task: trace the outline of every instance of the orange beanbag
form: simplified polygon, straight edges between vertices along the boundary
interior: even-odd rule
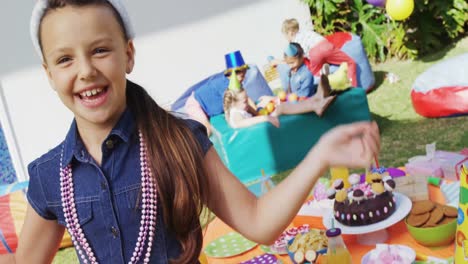
[[[15,252],[18,244],[18,240],[25,217],[27,206],[27,199],[23,189],[1,196],[0,197],[0,254],[11,253]],[[72,246],[72,241],[67,231],[64,235],[59,248],[64,248]]]

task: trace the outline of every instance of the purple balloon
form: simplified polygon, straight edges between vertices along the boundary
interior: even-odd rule
[[[374,6],[379,7],[384,7],[386,3],[386,0],[367,0],[368,3]]]
[[[406,172],[402,170],[395,168],[387,168],[387,171],[392,178],[403,177],[401,176],[406,176]]]

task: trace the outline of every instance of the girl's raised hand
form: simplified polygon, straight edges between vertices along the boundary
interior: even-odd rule
[[[329,131],[321,137],[315,148],[320,157],[320,162],[329,167],[365,168],[370,166],[374,158],[378,155],[380,148],[380,138],[378,126],[375,122],[360,122],[351,124],[338,126]]]
[[[278,117],[276,116],[268,116],[268,122],[269,122],[274,126],[278,128],[280,127],[280,122]]]

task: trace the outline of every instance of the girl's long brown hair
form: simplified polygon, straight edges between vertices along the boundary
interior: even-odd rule
[[[182,253],[176,260],[171,260],[172,263],[196,263],[200,254],[203,242],[203,236],[199,218],[201,214],[203,206],[208,203],[208,180],[203,164],[204,154],[199,143],[185,121],[175,117],[159,106],[143,88],[127,80],[127,88],[126,93],[127,105],[136,118],[137,125],[140,130],[147,145],[151,169],[156,180],[158,193],[158,204],[162,206],[165,224],[167,228],[173,231],[181,245]],[[51,10],[67,6],[104,5],[112,9],[122,29],[125,39],[128,40],[128,36],[119,13],[105,0],[48,0],[48,7],[43,17]],[[38,39],[41,46],[40,30]]]
[[[183,120],[177,118],[167,112],[154,101],[142,87],[129,83],[127,87],[127,105],[134,114],[148,146],[148,151],[152,161],[151,168],[156,178],[160,200],[163,207],[164,219],[169,228],[174,231],[182,247],[182,255],[173,263],[196,263],[203,243],[202,231],[199,219],[203,207],[208,201],[208,181],[203,165],[203,153],[201,147],[193,134]]]

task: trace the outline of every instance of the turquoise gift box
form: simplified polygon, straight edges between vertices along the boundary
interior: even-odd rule
[[[209,119],[215,131],[210,138],[214,146],[225,165],[244,183],[249,184],[261,178],[261,168],[268,175],[273,175],[286,170],[291,169],[297,165],[325,132],[338,125],[367,120],[371,120],[365,89],[354,88],[346,91],[337,96],[336,100],[331,104],[322,117],[318,117],[315,113],[310,113],[295,115],[288,115],[280,116],[280,128],[275,127],[269,123],[261,123],[248,128],[234,129],[227,124],[223,113]]]

